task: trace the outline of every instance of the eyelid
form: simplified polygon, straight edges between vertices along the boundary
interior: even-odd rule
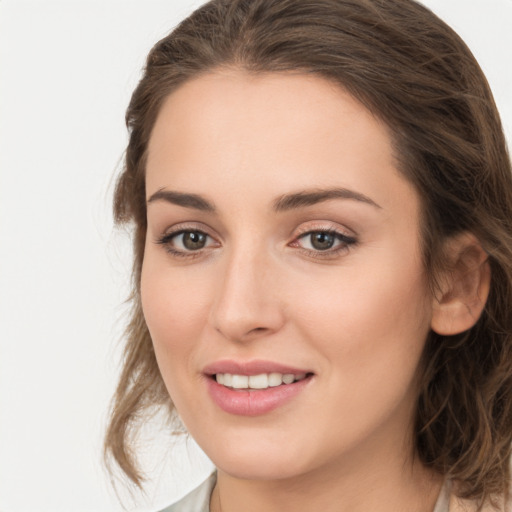
[[[181,222],[168,227],[157,237],[160,238],[167,236],[176,235],[183,232],[201,232],[209,236],[214,239],[218,239],[218,235],[214,235],[211,229],[207,226],[202,223],[198,222]]]
[[[299,226],[293,236],[294,238],[298,238],[305,235],[309,234],[313,232],[328,232],[341,235],[348,238],[357,238],[357,235],[351,230],[337,223],[330,221],[315,221],[310,223],[304,223]]]

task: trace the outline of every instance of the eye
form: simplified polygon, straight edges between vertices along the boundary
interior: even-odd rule
[[[301,237],[307,245],[308,241],[311,248],[315,250],[323,251],[331,249],[335,244],[338,241],[335,234],[328,232],[313,232]]]
[[[336,254],[340,251],[347,250],[349,246],[356,243],[356,239],[354,238],[333,230],[316,230],[314,231],[309,231],[300,235],[292,245],[299,247],[311,253],[317,253]]]
[[[176,248],[183,250],[188,250],[193,251],[201,249],[205,247],[207,243],[208,237],[205,233],[198,231],[186,231],[181,233],[174,235],[172,239]]]
[[[166,234],[156,241],[157,243],[163,245],[169,253],[179,256],[188,256],[195,252],[198,252],[216,244],[211,236],[204,232],[199,230],[183,229],[181,230]]]

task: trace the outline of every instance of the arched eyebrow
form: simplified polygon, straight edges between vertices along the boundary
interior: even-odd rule
[[[278,212],[282,212],[314,205],[326,201],[334,199],[344,199],[355,200],[372,206],[376,208],[381,209],[379,205],[370,198],[358,192],[344,188],[331,188],[329,189],[321,189],[305,190],[280,196],[274,201],[273,206],[274,211]],[[172,191],[163,189],[159,189],[147,199],[147,204],[157,201],[163,201],[180,206],[184,207],[212,213],[216,212],[215,205],[203,197],[197,194]]]
[[[276,212],[281,212],[304,207],[310,206],[333,199],[344,199],[355,200],[372,206],[381,210],[381,206],[367,196],[358,192],[344,188],[330,188],[328,189],[322,189],[306,190],[281,196],[274,201],[273,207]]]
[[[163,201],[184,207],[209,212],[215,212],[216,210],[215,206],[210,202],[201,196],[196,194],[179,192],[160,189],[147,199],[147,204],[157,201]]]

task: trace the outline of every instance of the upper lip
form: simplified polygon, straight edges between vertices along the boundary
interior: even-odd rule
[[[266,373],[271,373],[292,374],[297,375],[306,373],[312,373],[310,370],[298,368],[272,361],[258,360],[247,361],[225,360],[220,360],[207,365],[203,370],[203,373],[207,375],[221,374],[230,373],[228,374],[246,375],[248,376]]]

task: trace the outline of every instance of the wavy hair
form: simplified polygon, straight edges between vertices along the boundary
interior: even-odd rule
[[[350,93],[390,128],[400,172],[416,187],[422,202],[422,240],[424,264],[435,293],[435,278],[443,263],[441,247],[446,238],[469,230],[487,252],[492,273],[490,294],[484,311],[473,329],[456,336],[429,335],[424,348],[414,428],[415,450],[422,463],[456,482],[458,495],[483,501],[496,494],[507,494],[512,434],[512,190],[511,166],[499,117],[488,83],[472,54],[457,34],[429,10],[413,0],[214,0],[203,5],[154,46],[148,56],[142,78],[134,92],[126,114],[126,122],[130,135],[122,172],[115,188],[114,213],[117,224],[133,224],[134,253],[131,321],[127,327],[123,368],[112,404],[110,421],[105,440],[105,458],[116,462],[131,481],[141,487],[144,477],[137,465],[133,442],[148,412],[155,407],[173,408],[158,369],[152,344],[141,309],[140,278],[146,233],[145,168],[148,144],[156,117],[165,98],[186,81],[220,67],[235,67],[252,73],[298,71],[324,77]]]

